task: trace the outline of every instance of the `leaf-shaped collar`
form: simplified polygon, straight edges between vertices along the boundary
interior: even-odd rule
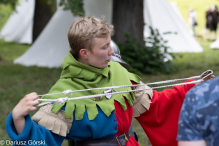
[[[108,67],[101,69],[96,68],[91,66],[86,65],[79,62],[73,57],[71,53],[68,53],[65,59],[62,63],[61,65],[63,69],[63,71],[61,77],[62,78],[74,77],[79,75],[79,74],[84,77],[85,80],[90,80],[94,78],[96,74],[97,75],[101,75],[106,77],[107,79],[108,77],[109,69],[110,65],[110,61]]]
[[[131,81],[138,83],[140,82],[140,78],[137,75],[130,73],[117,62],[109,62],[110,66],[103,69],[99,69],[89,66],[83,64],[76,61],[74,57],[69,53],[65,59],[62,64],[63,69],[61,77],[51,89],[48,93],[57,93],[62,92],[69,89],[74,90],[88,89],[113,86],[130,85],[132,84]],[[127,100],[130,106],[132,106],[134,101],[135,93],[124,93],[122,94],[114,94],[109,100],[106,96],[100,97],[102,101],[97,101],[92,98],[83,99],[75,100],[70,100],[60,105],[55,102],[51,110],[55,113],[58,113],[65,104],[65,118],[70,118],[73,116],[73,112],[75,112],[75,120],[79,120],[83,119],[83,116],[86,108],[89,120],[93,120],[98,113],[97,106],[99,106],[106,116],[110,116],[110,115],[115,109],[114,105],[114,101],[118,101],[125,112],[126,108],[127,110],[125,99]],[[106,89],[102,89],[98,90],[93,90],[81,92],[75,92],[72,94],[65,95],[65,97],[72,98],[85,96],[99,94],[103,94]],[[53,94],[55,95],[50,95],[42,97],[48,99],[55,99],[63,97],[63,94]],[[110,92],[118,92],[132,90],[132,87],[127,87],[123,88],[119,88],[114,91]]]

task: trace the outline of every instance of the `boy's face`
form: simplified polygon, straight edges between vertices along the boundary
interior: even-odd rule
[[[90,50],[86,50],[88,51],[87,60],[87,65],[89,65],[98,68],[103,68],[108,67],[108,62],[110,62],[111,56],[114,52],[111,46],[110,47],[111,38],[110,34],[108,37],[104,38],[94,38],[94,45],[92,49]]]

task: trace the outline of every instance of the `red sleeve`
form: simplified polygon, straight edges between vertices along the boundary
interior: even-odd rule
[[[176,136],[177,136],[178,119],[182,104],[186,94],[195,84],[187,84],[189,85],[176,86],[171,89],[166,89],[161,92],[153,91],[153,95],[152,102],[148,111],[144,113],[139,117],[136,118],[143,128],[147,135],[150,141],[153,146],[177,146]],[[190,81],[194,81],[192,80],[187,80]]]

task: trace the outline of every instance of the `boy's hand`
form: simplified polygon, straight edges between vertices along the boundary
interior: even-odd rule
[[[38,93],[33,92],[33,93],[28,94],[22,99],[20,101],[14,108],[12,112],[13,121],[15,126],[16,131],[18,135],[21,134],[25,126],[25,119],[24,117],[30,113],[32,111],[36,110],[36,106],[40,103],[39,102],[38,100],[35,100],[39,98],[37,94]]]
[[[36,109],[36,107],[39,103],[39,101],[35,99],[39,99],[39,98],[36,92],[34,92],[29,94],[28,94],[22,99],[20,101],[14,108],[12,112],[13,119],[16,120],[16,119],[18,120],[24,117],[30,113],[31,111],[35,111]]]

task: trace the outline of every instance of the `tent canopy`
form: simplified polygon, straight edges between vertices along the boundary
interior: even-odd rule
[[[144,0],[144,20],[147,25],[145,25],[144,32],[144,36],[147,37],[151,34],[150,33],[148,26],[150,26],[155,29],[158,29],[161,35],[164,39],[168,41],[167,45],[172,49],[168,51],[171,52],[202,52],[203,50],[201,46],[200,45],[191,34],[176,6],[172,5],[172,7],[167,0]],[[177,34],[174,33],[163,35],[167,32],[176,32]]]
[[[219,49],[219,38],[213,42],[210,46],[211,49]]]
[[[35,0],[21,0],[19,4],[16,8],[16,9],[9,18],[6,23],[2,29],[0,33],[0,38],[2,38],[6,41],[11,41],[19,43],[31,44],[32,43],[32,39],[33,21],[35,4]]]

